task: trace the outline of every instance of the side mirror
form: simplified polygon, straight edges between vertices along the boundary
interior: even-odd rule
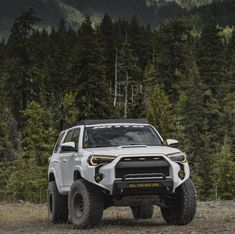
[[[177,148],[179,144],[179,142],[177,140],[173,139],[167,139],[166,141],[166,145],[170,147]]]
[[[65,142],[67,143],[63,143],[61,146],[62,151],[67,152],[76,152],[77,150],[74,142]]]

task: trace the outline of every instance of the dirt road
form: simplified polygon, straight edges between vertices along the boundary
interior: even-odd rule
[[[54,225],[47,221],[47,209],[45,205],[21,204],[10,204],[0,203],[0,234],[9,233],[28,233],[32,234],[41,233],[57,234],[75,233],[85,233],[89,234],[104,233],[180,233],[235,233],[235,201],[231,201],[229,202],[206,202],[208,203],[200,202],[198,205],[198,209],[196,217],[192,223],[186,226],[167,226],[162,219],[159,208],[155,208],[154,217],[150,220],[141,220],[139,221],[133,220],[132,215],[129,208],[113,208],[107,209],[104,213],[102,226],[95,229],[82,231],[80,230],[73,230],[73,226],[70,224],[66,224]]]

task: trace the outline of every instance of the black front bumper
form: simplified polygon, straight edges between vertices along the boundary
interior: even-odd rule
[[[123,180],[115,181],[113,186],[113,190],[112,195],[115,196],[121,196],[142,195],[158,195],[169,194],[173,192],[173,180],[164,178],[165,179],[143,179]]]

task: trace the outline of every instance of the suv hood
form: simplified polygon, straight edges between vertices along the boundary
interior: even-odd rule
[[[96,148],[86,149],[84,150],[93,155],[116,156],[116,157],[122,155],[139,155],[158,154],[162,154],[166,155],[168,154],[177,153],[181,152],[181,151],[175,148],[173,148],[165,146],[143,146],[145,147],[137,146],[128,146],[124,147],[118,147],[100,148]]]

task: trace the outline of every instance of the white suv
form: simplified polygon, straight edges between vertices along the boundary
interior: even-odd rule
[[[87,228],[95,226],[101,222],[104,209],[113,206],[130,206],[135,219],[148,219],[152,217],[154,205],[160,206],[163,217],[168,224],[185,225],[192,221],[196,212],[196,191],[192,182],[189,178],[190,174],[189,167],[186,154],[175,148],[179,143],[175,140],[169,139],[164,142],[158,131],[145,120],[139,119],[127,119],[123,120],[89,120],[80,122],[79,124],[66,130],[62,131],[54,148],[53,154],[50,158],[48,174],[49,183],[48,188],[48,212],[49,218],[52,222],[56,223],[70,219],[75,228]]]

